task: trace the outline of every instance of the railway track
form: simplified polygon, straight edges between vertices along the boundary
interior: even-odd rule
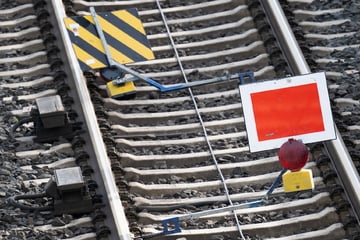
[[[228,0],[181,2],[177,1],[146,1],[96,2],[76,1],[64,2],[65,10],[60,2],[24,1],[2,2],[0,13],[2,30],[0,47],[2,114],[1,140],[2,144],[1,201],[1,236],[5,239],[270,239],[359,239],[358,210],[358,149],[358,73],[353,55],[359,46],[354,37],[358,35],[358,21],[353,13],[360,7],[346,2],[345,6],[289,1],[285,11],[309,65],[299,56],[280,46],[273,34],[259,2]],[[275,150],[250,154],[237,79],[161,94],[153,87],[138,81],[136,99],[121,101],[107,97],[105,83],[95,71],[87,71],[83,76],[67,39],[62,20],[66,15],[89,15],[89,7],[95,7],[97,13],[136,7],[155,56],[154,60],[133,63],[127,65],[164,85],[175,84],[231,75],[239,72],[252,71],[257,80],[268,80],[313,72],[326,71],[334,118],[340,132],[335,141],[309,144],[310,158],[305,167],[313,171],[315,190],[284,194],[281,184],[272,190],[272,185],[282,169]],[[51,142],[35,142],[32,122],[19,124],[33,113],[32,109],[37,98],[60,95],[72,132]],[[81,173],[83,194],[91,199],[91,208],[76,213],[59,210],[61,214],[54,214],[53,197],[36,193],[53,193],[48,182],[56,176],[58,185],[62,172],[58,169],[75,170],[78,165]],[[190,213],[199,213],[260,200],[263,205],[191,218]],[[168,226],[170,231],[182,229],[180,233],[164,235],[163,220],[189,215],[176,226]],[[343,148],[340,133],[349,151]],[[275,7],[264,2],[264,9]],[[24,195],[32,197],[23,201]],[[83,203],[88,203],[83,196]]]

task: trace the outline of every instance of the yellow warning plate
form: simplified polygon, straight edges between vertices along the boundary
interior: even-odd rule
[[[138,14],[136,8],[121,10],[110,12],[103,12],[97,13],[97,17],[102,30],[105,36],[112,59],[118,63],[123,64],[154,59],[154,55]],[[94,69],[109,67],[102,41],[98,36],[94,21],[91,15],[86,16],[79,16],[63,18],[75,53],[79,62],[80,66],[83,71]]]

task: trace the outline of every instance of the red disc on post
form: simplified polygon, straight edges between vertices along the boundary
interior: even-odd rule
[[[298,171],[302,169],[306,163],[308,159],[308,150],[305,145],[301,142],[294,139],[290,139],[282,145],[279,150],[278,154],[279,160],[282,166],[286,169],[288,169],[292,171]]]

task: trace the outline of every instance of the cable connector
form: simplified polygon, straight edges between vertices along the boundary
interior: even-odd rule
[[[54,141],[60,137],[68,138],[72,138],[77,132],[79,123],[70,123],[67,113],[63,107],[61,99],[59,95],[49,96],[36,99],[36,106],[33,107],[30,112],[30,116],[23,119],[18,122],[14,125],[12,127],[9,134],[12,139],[14,139],[16,130],[22,126],[23,124],[33,122],[34,126],[34,132],[36,136],[34,140],[36,142],[42,143],[43,142],[49,142]]]
[[[7,203],[24,210],[35,211],[54,211],[54,215],[87,213],[93,211],[93,207],[92,200],[88,191],[88,189],[83,180],[80,167],[74,167],[70,168],[60,169],[54,171],[54,174],[45,186],[45,191],[41,193],[17,195],[8,198]],[[53,201],[45,206],[34,206],[27,204],[20,203],[18,200],[45,198],[47,197],[51,197]]]

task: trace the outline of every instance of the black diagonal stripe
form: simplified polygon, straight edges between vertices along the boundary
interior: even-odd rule
[[[84,62],[79,59],[78,60],[80,67],[83,71],[87,71],[93,69],[89,67],[90,66],[84,63]]]
[[[144,57],[122,43],[121,44],[121,39],[117,39],[104,31],[103,32],[105,37],[108,44],[134,61],[141,61],[148,60],[144,58]],[[90,22],[86,19],[82,17],[77,17],[77,18],[73,20],[75,21],[81,26],[85,28],[94,35],[98,37],[97,31],[95,25]],[[83,49],[90,53],[90,51],[86,48],[80,47]],[[107,57],[104,54],[105,58]],[[83,45],[82,45],[82,46],[86,47]],[[103,60],[100,61],[103,62]]]
[[[131,59],[135,62],[138,61],[142,61],[147,60],[146,58],[137,52],[127,46],[121,42],[121,39],[117,39],[113,36],[106,33],[105,32],[105,36],[108,44]]]
[[[98,36],[96,29],[94,24],[93,24],[84,17],[77,17],[73,18],[74,21],[91,33],[96,36]]]
[[[107,59],[104,53],[103,53],[89,44],[83,39],[82,40],[81,36],[75,36],[72,31],[68,30],[68,33],[73,44],[77,45],[78,47],[82,49],[90,55],[94,57],[98,61],[99,61],[105,65],[108,65]],[[89,68],[85,70],[88,70],[91,69],[90,65],[86,65],[88,64],[82,62],[82,64],[80,64],[82,69],[84,70],[86,69],[81,65],[83,64],[90,67]],[[80,63],[80,59],[78,59],[79,61]]]
[[[129,35],[138,41],[143,43],[144,41],[147,42],[146,36],[145,36],[121,20],[111,13],[100,13],[99,15],[116,27]],[[107,41],[109,45],[121,52],[128,57],[134,61],[142,61],[147,60],[144,56],[137,52],[136,49],[133,49],[122,43],[121,40],[112,35],[109,34],[104,31],[105,36]]]
[[[140,42],[145,46],[146,46],[151,49],[151,47],[148,40],[147,39],[146,35],[145,35],[137,30],[137,29],[128,24],[111,13],[101,17],[106,18],[106,20],[119,28],[126,33],[134,38],[139,42]],[[130,13],[132,13],[133,12],[127,11]]]
[[[90,54],[95,57],[100,61],[105,64],[107,62],[105,54],[100,51],[92,46],[86,42],[86,39],[82,39],[81,36],[76,36],[75,37],[73,33],[70,34],[72,42],[76,43],[78,46]],[[77,23],[95,36],[97,37],[98,35],[95,27],[93,24],[83,17],[76,17],[72,19]],[[98,56],[102,55],[102,57]]]
[[[135,17],[139,19],[141,18],[139,17],[137,8],[128,8],[130,9],[126,9],[126,11]]]

